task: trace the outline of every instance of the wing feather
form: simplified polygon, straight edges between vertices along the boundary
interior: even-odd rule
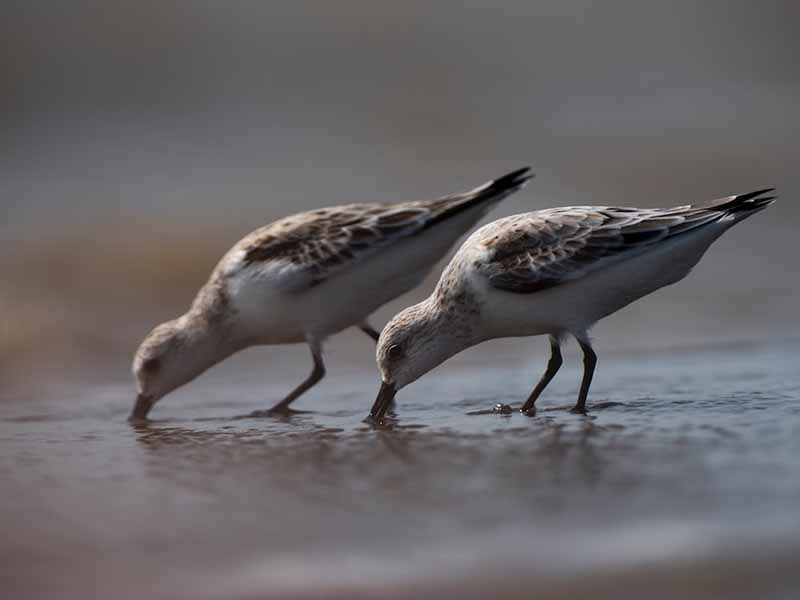
[[[641,209],[625,207],[575,207],[548,209],[501,219],[488,227],[478,242],[486,248],[488,256],[477,268],[494,288],[517,293],[532,293],[577,279],[615,262],[647,250],[658,243],[722,219],[734,212],[759,210],[774,201],[772,197],[757,197],[770,189],[748,194],[727,197],[701,205],[690,205],[664,209]]]
[[[518,190],[531,178],[528,168],[515,171],[467,192],[431,200],[390,205],[374,204],[355,204],[314,210],[287,217],[257,230],[240,241],[229,253],[235,257],[233,269],[255,268],[280,273],[280,285],[291,291],[300,291],[320,283],[341,270],[366,258],[383,248],[400,240],[414,235],[472,206],[483,205],[488,209],[493,203]]]

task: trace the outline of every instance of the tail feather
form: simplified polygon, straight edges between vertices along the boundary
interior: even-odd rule
[[[482,185],[461,195],[467,201],[483,200],[495,197],[503,198],[524,187],[530,179],[534,177],[529,166],[516,170]]]
[[[767,197],[754,198],[746,202],[740,203],[730,207],[728,212],[753,211],[762,209],[776,202],[777,196],[765,196]]]
[[[531,167],[523,167],[491,181],[474,191],[482,195],[491,195],[505,193],[510,193],[518,190],[525,186],[534,176],[531,172]]]
[[[757,210],[764,208],[774,202],[777,196],[768,196],[764,197],[763,195],[775,191],[775,188],[767,188],[743,194],[726,197],[715,200],[705,204],[693,205],[692,208],[700,208],[719,211],[735,212]]]
[[[437,205],[438,211],[436,215],[425,224],[427,228],[477,205],[486,204],[487,212],[491,204],[498,202],[506,197],[523,188],[534,176],[529,166],[514,171],[484,184],[474,189],[455,196],[450,196],[431,201],[428,205]]]

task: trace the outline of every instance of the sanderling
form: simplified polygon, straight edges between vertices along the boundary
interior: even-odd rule
[[[132,363],[139,393],[130,419],[143,420],[158,400],[232,354],[249,346],[306,342],[310,347],[314,366],[309,376],[269,411],[256,411],[253,417],[272,412],[289,412],[289,404],[322,379],[325,374],[321,346],[325,338],[354,324],[376,341],[379,335],[365,319],[380,306],[417,286],[454,243],[500,200],[522,188],[531,177],[529,168],[522,168],[467,192],[432,200],[389,205],[357,204],[317,209],[287,217],[256,230],[235,244],[221,260],[185,315],[156,327],[141,344]]]
[[[549,334],[552,353],[545,372],[520,410],[533,415],[536,400],[561,366],[560,342],[569,333],[577,339],[584,355],[584,371],[575,411],[583,414],[596,360],[587,332],[594,323],[641,297],[684,278],[704,254],[713,241],[733,225],[772,204],[776,198],[763,195],[774,190],[768,189],[700,204],[663,209],[608,207],[565,207],[548,209],[502,218],[478,229],[465,241],[445,269],[433,293],[423,301],[400,312],[386,326],[380,335],[376,355],[383,383],[367,420],[380,421],[396,392],[462,350],[489,339]]]

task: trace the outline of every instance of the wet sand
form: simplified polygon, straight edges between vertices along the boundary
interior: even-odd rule
[[[797,342],[628,355],[602,355],[592,400],[612,404],[585,417],[568,413],[580,376],[573,356],[544,397],[539,415],[467,415],[500,402],[518,405],[544,364],[540,355],[524,370],[491,353],[493,367],[463,361],[435,372],[399,394],[396,418],[388,429],[375,430],[362,423],[377,387],[370,369],[336,372],[297,407],[313,411],[284,419],[235,418],[263,405],[292,385],[295,373],[274,366],[259,370],[248,359],[223,368],[158,405],[148,426],[131,427],[124,421],[132,401],[130,384],[121,373],[106,383],[36,398],[4,397],[0,403],[0,527],[0,585],[10,598],[320,598],[503,597],[575,598],[666,597],[790,598],[800,587],[796,558],[800,545],[800,375],[796,370]]]

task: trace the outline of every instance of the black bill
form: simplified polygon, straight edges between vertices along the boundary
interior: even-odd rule
[[[135,405],[129,417],[129,421],[133,422],[146,420],[149,412],[153,405],[152,397],[147,395],[139,394],[137,397]]]
[[[370,419],[374,421],[378,421],[382,420],[387,410],[393,401],[397,391],[393,385],[382,382],[381,387],[369,415]]]

